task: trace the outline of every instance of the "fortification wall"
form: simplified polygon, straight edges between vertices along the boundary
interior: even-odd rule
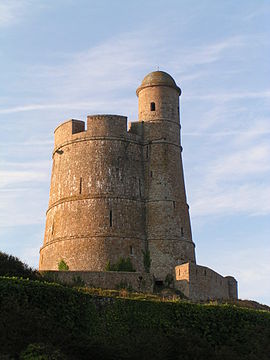
[[[80,271],[47,271],[46,275],[56,280],[69,284],[75,284],[79,282],[83,282],[85,286],[106,289],[116,289],[122,286],[131,287],[135,291],[149,292],[153,292],[153,276],[147,273],[133,272],[135,273],[127,272],[102,272]]]
[[[126,117],[107,115],[88,116],[88,127],[85,132],[83,122],[72,120],[59,126],[55,132],[55,147],[53,155],[53,163],[49,207],[47,213],[45,236],[40,258],[40,270],[56,270],[60,259],[64,259],[72,270],[104,270],[107,262],[115,263],[121,257],[130,257],[136,271],[143,271],[142,252],[146,247],[145,225],[144,180],[141,143],[127,133]]]
[[[198,265],[191,263],[187,263],[175,267],[175,286],[185,294],[189,298],[196,301],[199,300],[222,299],[237,299],[237,284],[236,280],[232,277],[224,277],[219,274],[211,269],[207,267]]]

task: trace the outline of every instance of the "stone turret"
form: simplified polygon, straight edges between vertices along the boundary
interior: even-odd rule
[[[179,98],[181,91],[171,76],[163,71],[156,71],[146,75],[137,91],[139,106],[139,122],[143,122],[144,148],[145,199],[146,209],[146,230],[147,240],[152,260],[151,269],[156,279],[164,280],[167,274],[172,274],[176,265],[188,262],[195,262],[194,244],[192,238],[188,206],[186,200],[182,161],[181,154],[179,108]]]

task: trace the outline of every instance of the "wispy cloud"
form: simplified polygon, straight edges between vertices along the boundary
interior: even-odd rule
[[[33,91],[33,95],[30,103],[26,98],[23,104],[16,104],[0,109],[0,114],[7,114],[20,112],[67,108],[65,109],[101,108],[119,101],[119,96],[121,92],[121,103],[128,101],[129,107],[135,96],[129,92],[131,88],[135,90],[146,71],[156,70],[148,66],[156,63],[156,59],[162,59],[159,63],[161,68],[168,69],[177,77],[186,84],[200,78],[209,76],[209,69],[204,66],[223,60],[223,55],[237,48],[248,45],[247,37],[241,36],[234,36],[213,43],[190,47],[181,47],[181,50],[174,51],[173,56],[168,50],[168,45],[165,38],[157,36],[153,38],[152,34],[160,31],[153,26],[133,32],[126,32],[116,37],[112,37],[100,44],[83,51],[75,53],[62,54],[61,64],[52,66],[44,65],[32,66],[24,69],[24,79],[21,84],[22,88],[25,89],[25,81]],[[185,100],[194,99],[231,101],[245,96],[256,97],[269,97],[269,92],[259,92],[257,93],[244,93],[201,95],[185,94]],[[42,101],[38,100],[39,88],[43,88]],[[20,88],[20,83],[18,80],[15,87]],[[125,91],[127,96],[122,96]]]
[[[7,188],[16,187],[20,187],[22,183],[30,183],[34,182],[35,183],[43,181],[47,181],[48,175],[48,170],[50,169],[51,165],[50,161],[44,161],[42,162],[27,162],[23,163],[5,162],[0,163],[1,167],[0,172],[0,190],[7,190]]]
[[[0,27],[4,27],[12,25],[16,23],[21,20],[24,16],[27,10],[30,6],[32,4],[33,6],[33,1],[29,0],[1,0],[0,5]]]
[[[194,94],[186,96],[186,100],[195,99],[200,100],[204,100],[218,102],[225,102],[237,100],[248,99],[270,99],[270,89],[268,89],[264,91],[253,92],[249,91],[245,91],[222,93],[208,94],[204,95],[198,94]]]

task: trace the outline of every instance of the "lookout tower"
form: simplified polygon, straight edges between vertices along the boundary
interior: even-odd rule
[[[181,95],[181,90],[170,75],[162,71],[155,71],[145,77],[136,92],[138,97],[139,107],[139,122],[143,122],[144,132],[144,152],[146,227],[146,235],[152,261],[151,270],[157,279],[164,280],[167,274],[171,274],[176,265],[188,262],[195,263],[195,253],[192,238],[188,205],[187,205],[181,154],[182,150],[180,138],[179,96]]]

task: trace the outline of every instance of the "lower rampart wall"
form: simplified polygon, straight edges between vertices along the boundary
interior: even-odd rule
[[[154,283],[152,275],[148,273],[134,272],[118,272],[110,271],[106,272],[78,271],[40,271],[41,274],[45,274],[51,278],[56,281],[60,281],[67,284],[81,285],[98,288],[107,289],[116,289],[120,287],[128,287],[135,291],[149,292],[153,292],[153,287]]]
[[[232,277],[224,277],[219,274],[211,269],[207,267],[202,266],[191,263],[186,263],[175,267],[175,287],[184,293],[189,299],[197,301],[200,300],[230,299],[237,299],[237,281]]]

